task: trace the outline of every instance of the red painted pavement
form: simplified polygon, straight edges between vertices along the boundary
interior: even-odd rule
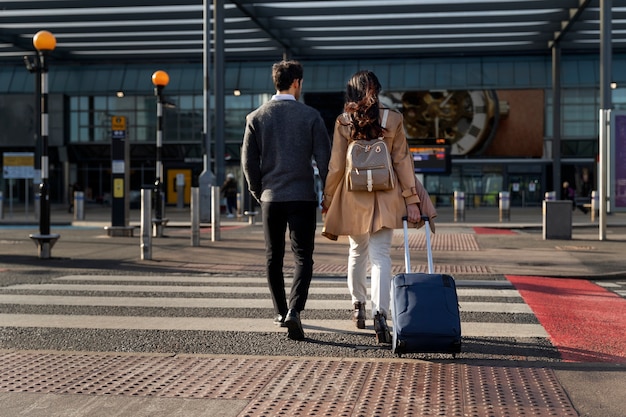
[[[512,235],[516,234],[516,233],[508,229],[491,228],[485,227],[473,227],[475,233],[478,234],[497,234],[508,235]]]
[[[507,279],[517,288],[526,303],[532,310],[549,335],[552,342],[558,349],[564,361],[577,362],[597,362],[626,363],[626,299],[586,280],[520,276],[506,275]]]

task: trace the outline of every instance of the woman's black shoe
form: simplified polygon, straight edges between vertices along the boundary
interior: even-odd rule
[[[276,325],[282,327],[286,327],[285,323],[285,316],[280,314],[277,314],[274,319],[273,321],[274,325]]]
[[[353,316],[353,320],[355,324],[358,329],[364,329],[365,327],[366,314],[365,307],[365,303],[359,302],[355,302],[354,305]]]
[[[376,335],[376,339],[378,343],[382,344],[386,344],[391,343],[392,339],[389,328],[387,325],[385,316],[379,312],[374,316],[374,327]]]

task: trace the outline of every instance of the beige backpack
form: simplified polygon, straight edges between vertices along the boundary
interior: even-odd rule
[[[395,188],[395,177],[390,152],[382,136],[374,140],[359,140],[351,141],[347,149],[346,164],[346,186],[349,191],[383,191]],[[384,109],[381,125],[384,129],[386,125],[389,109]]]

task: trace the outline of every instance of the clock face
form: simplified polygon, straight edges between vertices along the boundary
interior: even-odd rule
[[[414,139],[439,139],[444,138],[451,147],[451,155],[467,155],[483,147],[495,129],[495,111],[497,106],[495,92],[483,90],[443,90],[441,91],[424,91],[406,92],[401,96],[402,110],[407,138]]]

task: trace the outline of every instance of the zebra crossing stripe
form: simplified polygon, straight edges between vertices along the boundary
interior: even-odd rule
[[[267,285],[260,286],[246,285],[219,286],[163,285],[132,285],[122,284],[118,285],[96,284],[58,284],[21,284],[5,287],[4,290],[62,291],[95,292],[115,292],[120,293],[127,292],[178,293],[235,294],[268,293]],[[457,288],[458,296],[510,297],[520,298],[519,292],[514,289],[489,289]],[[347,295],[347,288],[342,286],[328,287],[321,287],[312,285],[308,294],[323,295]]]
[[[96,275],[71,275],[53,279],[52,282],[110,282],[121,283],[144,282],[159,283],[163,282],[170,283],[223,284],[257,284],[262,286],[266,286],[267,282],[266,278],[253,277],[211,276],[142,276],[108,275],[104,276]],[[515,288],[510,282],[505,280],[468,280],[456,279],[456,287],[479,287],[502,288]],[[347,287],[347,282],[345,277],[314,277],[312,280],[312,286],[323,284]],[[292,278],[286,277],[284,282],[289,286],[292,282]]]
[[[258,319],[248,318],[231,318],[218,320],[214,318],[196,317],[153,317],[119,316],[63,315],[12,314],[0,314],[0,326],[7,327],[102,329],[143,330],[210,331],[261,332],[283,332],[285,330],[273,325],[271,318]],[[534,324],[488,323],[472,323],[462,323],[463,335],[467,337],[548,337],[542,326]],[[374,330],[371,325],[363,329],[356,329],[351,320],[309,320],[303,315],[302,323],[305,331],[313,333],[365,333],[369,334]]]
[[[0,294],[0,304],[74,306],[128,307],[181,308],[211,308],[230,309],[253,308],[274,308],[269,297],[264,299],[254,298],[176,298],[150,297],[106,297],[92,296],[88,297],[80,296]],[[532,314],[532,310],[525,304],[521,303],[475,302],[466,302],[460,301],[461,312],[480,312],[501,313]],[[344,306],[346,310],[351,308],[349,300],[342,301],[338,300],[321,300],[309,299],[307,303],[307,310],[334,310]]]
[[[86,307],[182,309],[273,309],[265,279],[260,277],[194,276],[112,276],[73,275],[58,278],[47,284],[19,284],[0,288],[0,305]],[[0,316],[0,326],[6,327],[171,330],[257,332],[285,332],[272,323],[271,317],[263,318],[175,317],[164,315],[156,317],[129,315],[119,315],[120,311],[111,310],[114,315],[102,315],[66,314],[15,314],[6,308]],[[548,337],[540,324],[526,323],[497,322],[497,314],[533,314],[520,295],[508,281],[481,280],[457,280],[461,312],[484,314],[491,322],[462,322],[463,335],[467,337]],[[365,330],[357,330],[349,317],[351,305],[345,279],[315,277],[309,294],[316,295],[307,301],[307,310],[336,310],[344,319],[306,319],[306,310],[303,314],[303,325],[308,333],[372,333],[370,322]]]

